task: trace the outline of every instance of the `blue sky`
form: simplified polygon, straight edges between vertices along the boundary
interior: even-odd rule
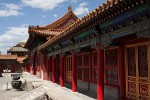
[[[82,18],[84,15],[93,10],[106,1],[104,0],[0,0],[0,52],[1,50],[2,54],[6,54],[7,50],[12,46],[16,44],[21,41],[26,41],[28,37],[28,26],[31,25],[36,25],[45,26],[51,23],[59,18],[64,15],[67,11],[69,6],[71,5],[73,12],[80,18]]]

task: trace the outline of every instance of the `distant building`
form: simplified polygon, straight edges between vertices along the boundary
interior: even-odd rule
[[[10,48],[7,52],[8,55],[11,55],[9,54],[13,55],[17,55],[19,57],[23,57],[27,55],[29,53],[27,49],[23,48],[23,47],[25,43],[26,42],[21,42],[16,45]]]
[[[16,45],[12,47],[7,51],[7,55],[0,55],[0,69],[3,70],[8,69],[12,71],[10,72],[22,72],[22,67],[24,66],[23,61],[25,59],[28,57],[28,53],[29,53],[27,49],[23,48],[23,47],[25,43],[26,42],[21,42]]]

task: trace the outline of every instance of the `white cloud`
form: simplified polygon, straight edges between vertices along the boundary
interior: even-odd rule
[[[87,2],[83,2],[80,4],[79,5],[75,10],[74,13],[77,15],[84,15],[88,13],[89,12],[89,8],[85,7],[89,4]]]
[[[52,15],[56,18],[59,16],[56,14]]]
[[[10,3],[11,4],[4,4],[6,8],[10,9],[15,10],[21,9],[22,8],[18,6],[18,5]]]
[[[83,7],[88,5],[88,3],[86,2],[81,2],[83,3],[79,4],[79,7]]]
[[[71,0],[71,3],[77,3],[79,1],[77,0]]]
[[[18,27],[12,27],[8,28],[6,32],[4,33],[6,34],[0,35],[0,51],[4,54],[6,54],[7,50],[14,45],[20,42],[25,42],[27,40],[28,36],[28,30],[27,25],[22,25]]]
[[[12,16],[16,16],[23,15],[23,13],[18,11],[22,8],[21,7],[15,4],[9,3],[11,4],[1,3],[0,6],[1,6],[0,9],[0,17],[5,17]]]
[[[69,0],[21,0],[22,2],[23,3],[27,5],[27,6],[31,6],[33,8],[37,8],[41,9],[45,11],[47,10],[51,10],[58,6],[59,5]]]

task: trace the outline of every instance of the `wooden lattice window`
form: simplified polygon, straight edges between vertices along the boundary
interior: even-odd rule
[[[141,45],[143,46],[139,46],[138,49],[138,62],[139,72],[139,76],[142,77],[148,77],[148,64],[147,51],[147,45]]]
[[[89,68],[90,64],[88,63],[90,62],[89,59],[90,61],[89,56],[90,58],[89,54],[88,52],[88,54],[84,54],[83,57],[83,79],[88,81],[89,79]]]
[[[106,66],[106,84],[111,85],[117,85],[118,83],[118,49],[111,49],[109,50],[105,50],[105,60],[106,64],[105,62]]]
[[[77,55],[77,63],[78,75],[78,79],[82,80],[82,61],[83,63],[82,59],[82,55]]]
[[[89,53],[84,53],[86,54],[78,54],[77,57],[77,61],[78,75],[78,79],[81,80],[89,81],[89,65],[90,67],[89,60]]]
[[[131,48],[127,48],[127,50],[128,62],[127,61],[128,65],[128,76],[136,76],[136,66],[135,53],[135,48],[133,47]]]
[[[82,68],[78,68],[78,79],[82,80]]]
[[[77,66],[82,66],[82,55],[78,55],[77,58]]]

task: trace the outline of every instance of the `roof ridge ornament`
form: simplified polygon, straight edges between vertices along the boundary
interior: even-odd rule
[[[68,6],[68,12],[71,12],[72,11],[72,7],[70,6]]]

